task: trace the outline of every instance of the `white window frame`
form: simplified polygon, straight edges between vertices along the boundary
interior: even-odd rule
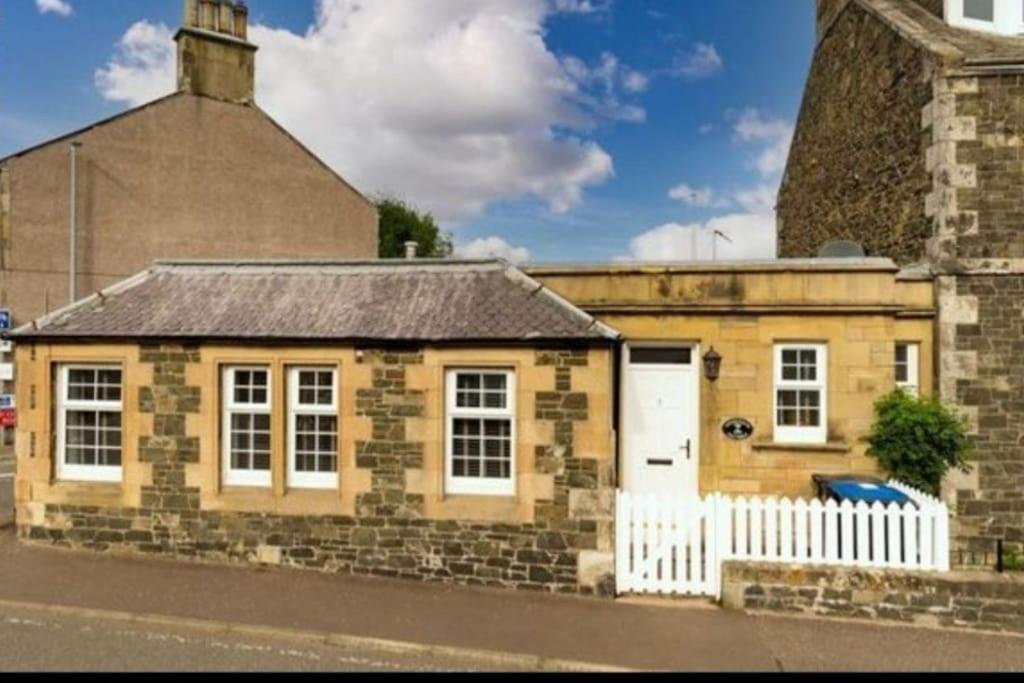
[[[776,343],[774,349],[773,422],[774,442],[782,444],[827,444],[828,424],[828,350],[825,344],[790,343]],[[820,423],[817,427],[795,426],[783,426],[779,424],[779,392],[788,390],[805,391],[820,391]],[[817,352],[817,379],[813,381],[807,380],[784,380],[782,359],[784,351],[813,351]]]
[[[896,380],[896,386],[903,389],[913,396],[919,395],[920,389],[920,344],[916,342],[897,342],[896,347],[906,347],[907,351],[907,380],[903,382]],[[894,367],[895,365],[895,353],[894,351]]]
[[[122,482],[125,451],[123,404],[125,388],[124,371],[120,365],[110,364],[76,364],[58,364],[56,459],[55,475],[58,480],[69,481],[117,483]],[[121,414],[121,465],[116,466],[102,465],[72,465],[66,463],[66,448],[67,412],[71,410],[116,413]],[[121,401],[96,401],[74,400],[67,398],[71,370],[87,370],[91,371],[116,370],[121,371]]]
[[[1024,3],[1020,0],[993,0],[994,12],[992,22],[972,18],[965,16],[965,0],[945,0],[945,15],[950,26],[1006,35],[1016,35],[1024,33]]]
[[[221,441],[223,482],[225,486],[260,488],[271,488],[273,479],[273,419],[272,414],[273,392],[273,371],[270,365],[224,365],[222,369],[222,390],[221,413],[222,437]],[[236,414],[259,415],[268,415],[270,434],[270,470],[247,470],[233,469],[231,461],[231,417]],[[265,404],[238,404],[234,403],[235,375],[237,371],[265,372],[267,376],[267,399]]]
[[[451,368],[446,371],[445,432],[445,493],[455,495],[515,496],[517,475],[517,403],[516,374],[514,370],[498,368],[467,368]],[[510,423],[510,477],[506,479],[479,477],[457,477],[454,473],[454,423],[455,419],[507,419]],[[504,409],[486,408],[461,408],[456,405],[458,375],[500,375],[506,378],[507,405]]]
[[[341,417],[339,411],[339,375],[338,368],[333,366],[312,366],[294,365],[287,368],[288,440],[287,451],[288,471],[288,487],[299,489],[337,489],[339,485],[340,471]],[[301,472],[297,470],[296,445],[295,441],[298,417],[307,415],[318,416],[332,416],[336,418],[336,447],[335,452],[336,466],[334,472]],[[330,405],[309,405],[299,403],[300,390],[299,377],[301,372],[332,373],[332,401]]]

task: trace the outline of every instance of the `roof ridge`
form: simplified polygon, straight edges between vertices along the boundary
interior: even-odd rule
[[[18,327],[10,332],[17,334],[38,330],[48,325],[96,303],[103,303],[109,298],[129,290],[141,284],[150,278],[157,272],[155,268],[151,267],[124,280],[118,282],[87,297],[71,303],[63,307],[32,320],[25,324]]]
[[[532,277],[522,270],[506,262],[505,277],[528,290],[531,297],[545,297],[564,313],[588,325],[587,331],[596,329],[601,336],[610,339],[617,339],[622,336],[620,332],[603,323],[574,304],[557,294],[546,285]]]

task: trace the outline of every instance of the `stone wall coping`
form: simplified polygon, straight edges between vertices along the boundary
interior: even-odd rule
[[[821,452],[839,454],[846,454],[851,452],[852,448],[848,443],[841,441],[833,441],[822,444],[792,443],[782,443],[771,441],[754,441],[751,446],[754,451],[785,451],[808,452]]]
[[[525,266],[523,270],[532,276],[582,274],[617,274],[724,273],[793,272],[874,272],[897,273],[901,269],[889,258],[792,258],[786,259],[680,262],[589,263],[569,264],[533,264]]]
[[[851,578],[876,579],[884,578],[890,582],[903,580],[915,583],[924,583],[939,586],[955,586],[960,588],[979,587],[1005,587],[1011,590],[1019,590],[1024,598],[1024,572],[1009,572],[1001,574],[994,571],[968,571],[936,572],[878,568],[820,565],[808,565],[730,560],[723,563],[723,575],[724,579],[748,579],[763,583],[783,583],[791,585],[806,585],[811,581],[823,579]]]

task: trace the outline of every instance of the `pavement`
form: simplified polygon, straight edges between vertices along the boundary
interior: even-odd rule
[[[0,528],[13,521],[14,500],[13,496],[15,465],[13,451],[10,447],[0,450]]]
[[[234,567],[66,551],[22,545],[10,530],[0,533],[0,641],[19,645],[0,657],[0,668],[110,670],[197,669],[224,670],[240,666],[246,651],[256,652],[250,668],[378,670],[382,668],[460,670],[609,669],[723,671],[934,671],[963,670],[1024,671],[1024,639],[1008,636],[878,625],[859,622],[760,616],[720,610],[703,601],[636,600],[614,601],[323,574],[295,570]],[[139,639],[156,644],[153,661],[139,658]]]

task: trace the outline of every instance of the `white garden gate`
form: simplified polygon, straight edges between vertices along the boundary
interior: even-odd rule
[[[702,499],[617,493],[616,576],[618,593],[650,593],[715,596],[719,594],[722,562],[730,559],[808,565],[828,565],[949,571],[949,515],[947,505],[928,495],[895,482],[889,482],[913,500],[905,506],[827,501],[749,498],[712,494]]]

